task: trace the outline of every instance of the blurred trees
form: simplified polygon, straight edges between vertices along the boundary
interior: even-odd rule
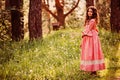
[[[11,25],[9,21],[10,19],[10,12],[9,11],[5,11],[1,10],[0,15],[0,41],[6,41],[11,40],[11,26],[10,28]]]
[[[73,1],[74,6],[65,14],[64,15],[65,9],[64,11],[65,4],[66,4],[64,0],[55,0],[55,2],[56,14],[54,13],[47,7],[45,2],[47,1],[44,0],[44,3],[42,4],[43,8],[51,14],[57,21],[57,23],[59,23],[61,27],[62,25],[65,29],[65,19],[78,5],[80,0],[77,0],[77,2]],[[69,0],[69,2],[70,2],[70,1]],[[76,3],[76,4],[75,5],[75,3]]]
[[[12,36],[12,40],[15,41],[19,41],[23,39],[24,37],[24,29],[23,16],[23,11],[22,13],[23,9],[22,11],[23,7],[23,0],[6,0],[6,9],[10,10],[11,12],[11,23],[12,31],[11,29]]]
[[[110,19],[111,27],[112,32],[118,32],[119,34],[120,30],[120,0],[111,0],[111,15]]]
[[[10,11],[5,10],[5,1],[4,0],[0,0],[0,41],[6,41],[11,40],[11,28],[10,25],[11,27],[10,20]]]
[[[119,17],[120,11],[120,1],[118,0],[95,0],[95,4],[98,10],[100,18],[100,21],[99,26],[105,28],[107,30],[111,30],[113,32],[120,32],[120,25],[119,20],[120,22],[120,15]]]
[[[0,11],[2,6],[2,1],[0,0]]]
[[[57,23],[58,23],[65,28],[65,20],[68,15],[77,7],[80,1],[80,0],[60,0],[53,0],[55,6],[52,7],[56,10],[55,11],[51,10],[50,7],[51,5],[49,4],[51,0],[43,0],[43,2],[40,1],[42,0],[37,0],[35,1],[31,0],[29,10],[29,28],[29,34],[30,40],[32,40],[38,38],[42,38],[42,23],[41,19],[42,13],[41,15],[42,10],[40,9],[44,8],[46,11],[47,17],[46,17],[49,23],[48,24],[49,32],[50,30],[50,14],[56,19]],[[24,35],[24,31],[23,12],[23,0],[0,0],[0,40],[5,40],[10,39],[10,37],[15,41],[19,41],[23,39]],[[110,30],[113,32],[120,32],[120,25],[119,20],[120,22],[120,15],[119,17],[120,11],[120,1],[118,0],[86,0],[86,7],[91,6],[89,5],[94,5],[97,7],[100,17],[100,21],[99,26],[105,28],[106,30]],[[6,5],[6,10],[2,10],[3,6],[3,4]],[[76,15],[75,13],[74,17]],[[52,23],[54,23],[53,21]]]
[[[94,6],[94,0],[86,0],[86,7],[93,6]]]
[[[42,8],[41,3],[42,5],[42,0],[30,0],[30,2],[29,6],[30,4],[29,9],[29,19],[28,24],[29,32],[29,36],[30,40],[33,40],[38,38],[42,38]]]
[[[98,10],[100,22],[99,25],[99,27],[102,27],[107,30],[110,30],[110,1],[108,0],[95,0],[95,4]],[[103,5],[104,5],[104,6],[103,7]]]

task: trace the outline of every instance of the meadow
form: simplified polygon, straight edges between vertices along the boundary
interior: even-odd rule
[[[68,28],[68,29],[56,31],[53,31],[49,34],[44,36],[42,40],[37,40],[31,41],[25,40],[18,42],[0,42],[0,80],[119,80],[120,78],[120,35],[116,33],[112,33],[103,29],[99,29],[99,35],[105,59],[106,69],[101,71],[99,71],[97,72],[98,76],[92,76],[89,74],[84,74],[84,72],[80,70],[80,54],[81,50],[80,46],[81,42],[81,35],[82,29],[79,28],[75,29]]]

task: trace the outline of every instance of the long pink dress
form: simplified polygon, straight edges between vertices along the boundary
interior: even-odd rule
[[[82,35],[87,35],[82,38],[82,42],[81,46],[82,44],[81,49],[82,49],[81,54],[81,60],[80,69],[86,71],[95,71],[105,69],[104,56],[102,52],[100,41],[98,35],[98,30],[96,28],[96,23],[95,19],[91,19],[87,25],[86,25]]]

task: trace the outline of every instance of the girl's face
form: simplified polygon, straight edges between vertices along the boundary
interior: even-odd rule
[[[93,13],[92,9],[89,9],[87,13],[89,17],[91,17]]]

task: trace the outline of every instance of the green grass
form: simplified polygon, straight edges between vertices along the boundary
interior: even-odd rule
[[[120,35],[119,35],[116,33],[114,33],[114,34],[107,31],[101,30],[100,30],[99,34],[102,46],[103,52],[105,56],[106,69],[102,71],[97,72],[100,76],[95,77],[88,74],[83,74],[83,70],[82,72],[79,67],[80,65],[80,52],[81,50],[79,46],[81,42],[81,29],[67,29],[65,30],[61,30],[53,32],[50,34],[45,36],[42,40],[38,40],[31,42],[26,41],[16,42],[1,42],[0,45],[0,80],[85,80],[83,79],[90,80],[108,80],[119,77],[120,75],[120,62],[119,64],[120,58]]]

